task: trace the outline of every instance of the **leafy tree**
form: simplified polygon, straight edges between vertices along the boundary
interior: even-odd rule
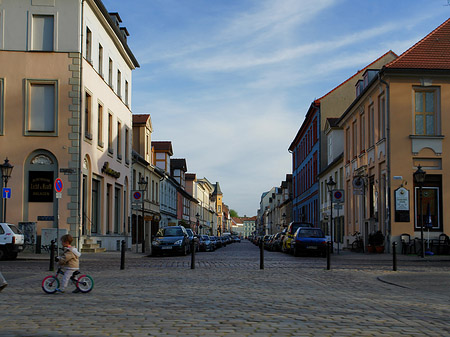
[[[233,217],[239,217],[237,212],[235,210],[231,209],[230,210],[230,216]]]

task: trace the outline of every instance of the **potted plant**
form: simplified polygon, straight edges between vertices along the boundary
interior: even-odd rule
[[[384,236],[382,232],[380,231],[378,231],[369,235],[369,246],[374,247],[374,248],[377,253],[383,253],[384,251]]]

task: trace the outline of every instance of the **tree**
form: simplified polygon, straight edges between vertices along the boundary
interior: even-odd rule
[[[237,212],[235,210],[231,209],[230,210],[230,216],[233,217],[239,217]]]

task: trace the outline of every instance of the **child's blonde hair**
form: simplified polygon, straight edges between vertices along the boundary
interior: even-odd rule
[[[67,243],[71,244],[73,240],[73,237],[69,234],[65,234],[67,235],[63,235],[61,238],[61,241],[64,242],[69,242]]]

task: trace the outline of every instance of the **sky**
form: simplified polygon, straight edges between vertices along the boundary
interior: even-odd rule
[[[102,0],[109,12],[118,12],[129,32],[128,43],[141,66],[132,72],[132,111],[137,114],[150,113],[153,127],[152,141],[172,141],[174,158],[186,158],[188,173],[196,173],[198,178],[206,177],[212,183],[219,182],[225,204],[242,216],[256,216],[262,194],[281,183],[292,170],[292,158],[288,149],[301,125],[312,100],[321,97],[389,50],[399,55],[420,40],[450,17],[450,0],[146,0]]]

